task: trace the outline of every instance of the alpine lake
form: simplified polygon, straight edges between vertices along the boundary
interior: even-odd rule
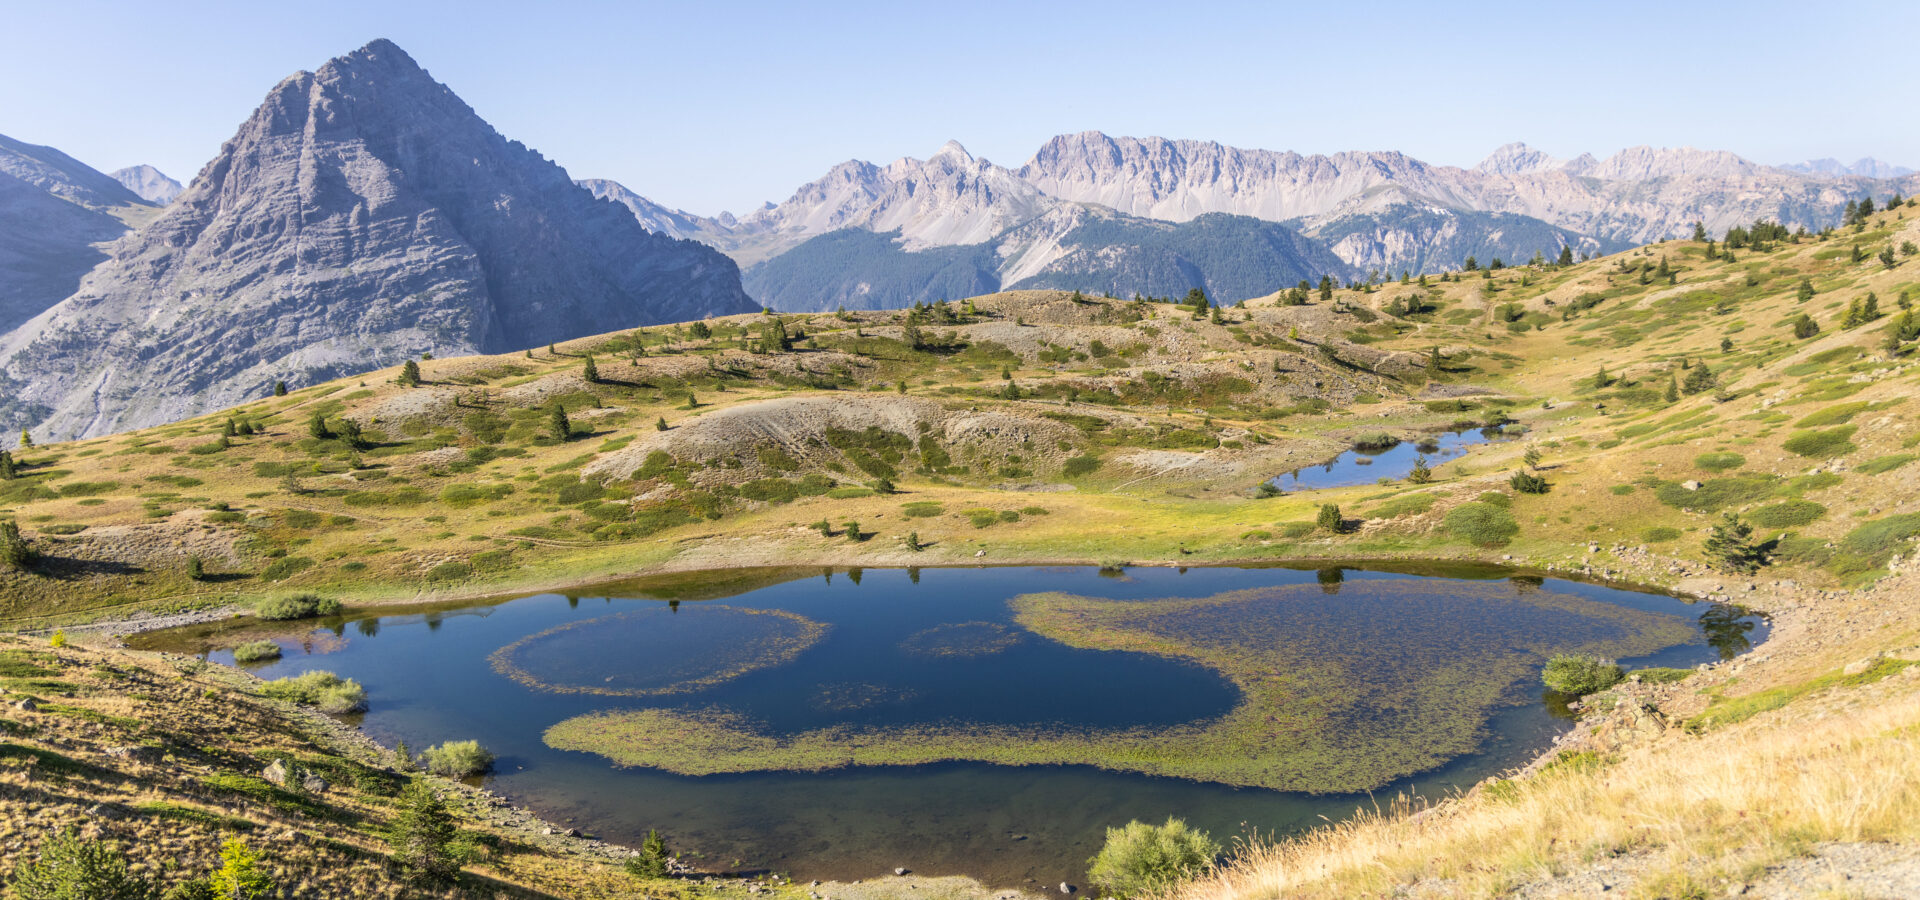
[[[1401,569],[983,567],[907,569],[746,569],[682,574],[483,602],[361,612],[317,622],[271,623],[244,618],[143,634],[132,643],[232,663],[232,646],[267,637],[282,644],[282,659],[243,667],[266,679],[323,669],[363,683],[372,707],[350,719],[386,746],[476,739],[499,756],[488,786],[511,801],[597,837],[634,846],[653,827],[700,869],[855,880],[905,867],[922,874],[965,874],[1005,887],[1079,882],[1107,827],[1178,816],[1222,839],[1291,833],[1403,795],[1438,798],[1527,762],[1570,725],[1563,700],[1543,691],[1538,674],[1549,655],[1571,652],[1617,658],[1629,667],[1694,665],[1739,654],[1764,637],[1765,624],[1734,607],[1684,602],[1660,594],[1476,567]]]

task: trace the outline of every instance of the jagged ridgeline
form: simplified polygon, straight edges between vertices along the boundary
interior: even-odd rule
[[[113,245],[110,257],[83,280],[75,294],[0,340],[0,367],[11,388],[0,414],[8,428],[32,427],[47,437],[82,437],[156,424],[264,396],[277,380],[306,385],[418,357],[511,351],[625,327],[754,310],[732,261],[707,247],[647,232],[627,211],[576,186],[561,167],[499,133],[390,41],[375,41],[312,72],[299,72],[277,85],[221,152],[157,218]],[[104,174],[99,179],[136,205],[145,203]]]

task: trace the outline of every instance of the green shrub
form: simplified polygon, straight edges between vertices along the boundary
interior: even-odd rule
[[[232,650],[236,662],[243,663],[257,662],[280,658],[282,651],[276,642],[269,640],[261,640],[243,643]]]
[[[1543,477],[1525,472],[1516,472],[1510,475],[1509,484],[1516,492],[1531,494],[1547,494],[1551,488],[1550,483]]]
[[[1503,509],[1510,509],[1512,501],[1511,496],[1503,492],[1489,491],[1481,494],[1476,498],[1476,502],[1493,506]]]
[[[1746,459],[1741,454],[1730,452],[1715,452],[1700,455],[1695,458],[1694,464],[1697,468],[1708,471],[1717,472],[1740,468],[1746,464]]]
[[[1191,829],[1179,818],[1169,818],[1163,826],[1153,826],[1134,820],[1124,827],[1107,829],[1105,844],[1090,862],[1088,880],[1113,896],[1127,898],[1154,895],[1211,869],[1221,847],[1204,832]]]
[[[153,886],[130,870],[117,844],[82,838],[70,827],[49,839],[33,862],[21,865],[10,875],[9,896],[25,900],[149,900],[155,893]]]
[[[1081,454],[1067,460],[1063,467],[1063,476],[1068,477],[1079,477],[1092,473],[1102,465],[1099,457],[1088,454]]]
[[[280,621],[337,615],[342,607],[338,600],[309,593],[297,593],[273,597],[261,602],[256,608],[255,615],[262,620]]]
[[[1503,546],[1519,533],[1518,524],[1506,510],[1487,503],[1471,502],[1457,507],[1448,513],[1443,521],[1443,529],[1455,538],[1488,548]]]
[[[483,774],[492,768],[495,757],[475,740],[446,742],[426,749],[421,755],[424,767],[430,773],[447,777],[463,777]]]
[[[282,581],[304,570],[312,567],[316,563],[311,558],[300,556],[288,556],[276,560],[263,569],[259,576],[262,580],[272,582]]]
[[[1794,424],[1794,428],[1813,428],[1848,423],[1855,415],[1868,409],[1870,404],[1864,401],[1846,403],[1833,405],[1805,417]]]
[[[1665,667],[1651,667],[1642,669],[1634,670],[1631,674],[1644,683],[1661,684],[1682,681],[1694,674],[1694,670],[1688,669]]]
[[[1898,469],[1918,458],[1915,454],[1894,454],[1876,458],[1858,467],[1856,471],[1862,474],[1873,475],[1880,474]]]
[[[1817,520],[1826,514],[1827,508],[1821,504],[1805,500],[1790,500],[1754,509],[1746,517],[1754,523],[1763,527],[1782,528],[1801,526]]]
[[[1893,556],[1910,549],[1912,539],[1920,536],[1920,512],[1890,516],[1858,526],[1837,542],[1833,555],[1827,563],[1829,570],[1844,577],[1862,575],[1882,567]]]
[[[1572,655],[1557,655],[1549,659],[1542,673],[1542,681],[1551,691],[1572,696],[1583,696],[1605,690],[1622,681],[1625,673],[1617,663],[1588,656]]]
[[[458,581],[469,577],[474,573],[471,564],[459,561],[447,561],[434,566],[427,571],[424,575],[425,580],[432,582],[443,582]]]
[[[1852,424],[1824,430],[1810,430],[1797,432],[1783,443],[1784,449],[1801,456],[1816,458],[1844,455],[1858,449],[1849,441],[1858,428]]]
[[[936,501],[915,501],[903,505],[903,512],[906,517],[913,518],[930,518],[939,516],[944,513],[944,506]]]
[[[1770,475],[1744,474],[1709,480],[1702,483],[1698,489],[1689,491],[1679,482],[1659,481],[1655,488],[1656,497],[1664,504],[1676,508],[1714,512],[1726,507],[1758,502],[1770,498],[1779,487],[1779,478]]]
[[[1277,526],[1285,537],[1295,539],[1304,537],[1312,533],[1315,529],[1315,524],[1311,522],[1289,522]]]
[[[1665,526],[1657,526],[1649,528],[1642,532],[1642,540],[1648,543],[1662,543],[1678,539],[1683,535],[1679,529]]]
[[[962,514],[966,516],[975,528],[982,529],[989,527],[1001,520],[999,514],[996,510],[981,508],[964,510]]]
[[[366,693],[363,687],[351,679],[342,679],[331,672],[318,670],[267,682],[262,688],[262,693],[275,699],[316,707],[325,713],[338,714],[365,711],[367,704]]]

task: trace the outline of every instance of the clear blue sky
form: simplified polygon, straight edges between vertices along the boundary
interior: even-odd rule
[[[926,156],[951,137],[998,163],[1017,167],[1050,135],[1083,130],[1219,140],[1233,145],[1310,152],[1396,148],[1433,163],[1471,165],[1499,144],[1518,139],[1561,157],[1643,144],[1727,149],[1764,163],[1870,156],[1920,169],[1920,136],[1909,40],[1920,28],[1920,2],[1414,3],[999,2],[895,3],[698,2],[646,3],[518,2],[118,3],[10,3],[0,16],[0,134],[56,146],[103,170],[149,161],[183,181],[193,176],[279,79],[380,37],[392,38],[506,135],[535,147],[579,177],[611,177],[659,201],[706,215],[780,200],[839,160]]]

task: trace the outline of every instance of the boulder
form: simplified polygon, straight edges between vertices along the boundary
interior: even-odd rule
[[[290,776],[290,772],[284,760],[275,760],[261,771],[261,777],[272,784],[283,788],[287,786]]]

